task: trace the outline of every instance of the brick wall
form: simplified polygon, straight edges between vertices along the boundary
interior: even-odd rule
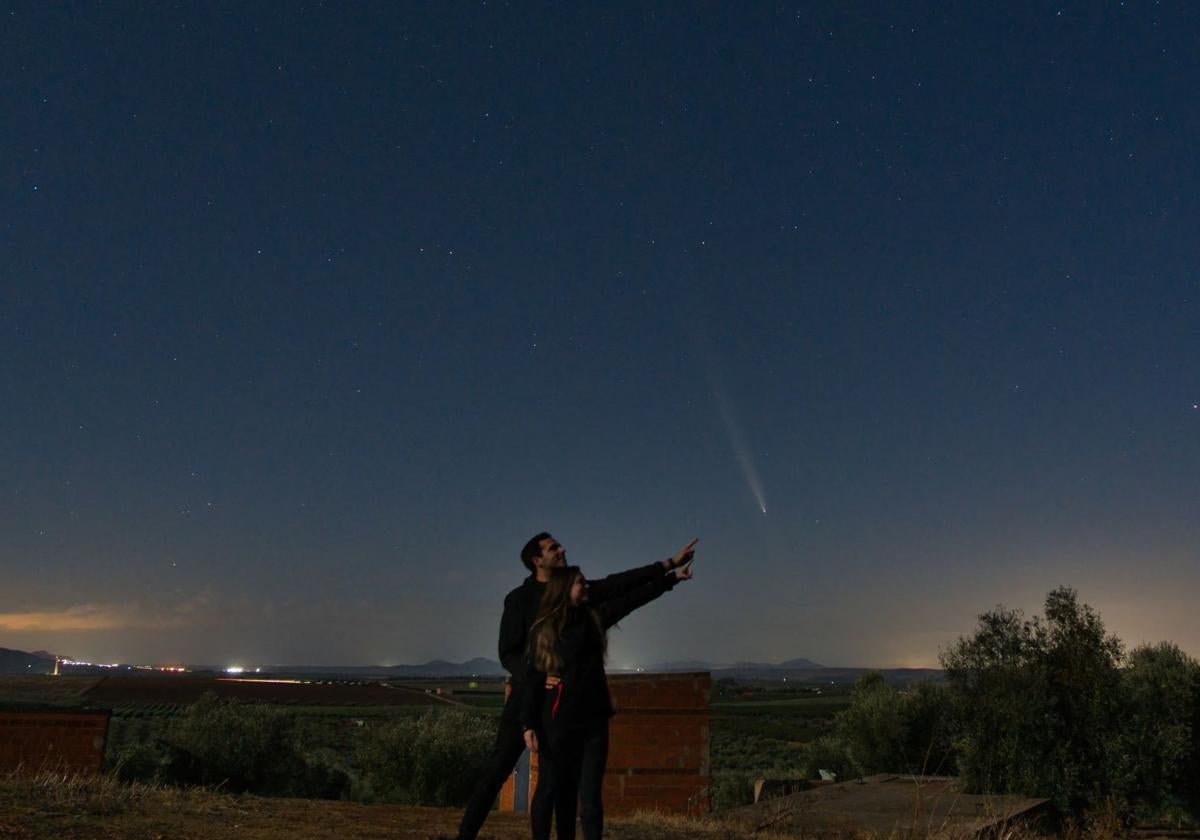
[[[609,675],[610,688],[617,713],[610,723],[610,748],[603,792],[606,813],[617,814],[637,810],[662,810],[683,813],[707,813],[709,809],[709,740],[711,679],[709,673]],[[523,789],[531,791],[536,787],[537,767],[536,756],[532,756],[527,769],[520,765],[501,791],[500,810],[527,812],[527,802],[519,801]],[[529,786],[517,784],[516,774],[528,772]]]
[[[0,710],[0,774],[19,772],[34,773],[45,770],[78,774],[96,774],[101,769],[110,715],[110,711],[32,710],[10,711]]]

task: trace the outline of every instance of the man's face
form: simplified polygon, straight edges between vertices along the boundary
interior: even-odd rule
[[[552,537],[542,539],[539,543],[541,550],[541,556],[533,559],[535,566],[542,568],[562,567],[566,565],[566,556],[565,549]]]

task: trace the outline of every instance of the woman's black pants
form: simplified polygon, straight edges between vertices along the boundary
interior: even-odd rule
[[[585,840],[600,840],[603,830],[603,812],[601,795],[609,745],[608,720],[586,728],[539,731],[538,780],[530,810],[533,840],[549,840],[552,814],[557,818],[557,840],[573,840],[575,835],[576,802],[579,802],[580,820]]]

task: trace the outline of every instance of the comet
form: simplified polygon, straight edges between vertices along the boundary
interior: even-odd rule
[[[740,467],[749,490],[763,514],[767,514],[767,506],[762,483],[754,463],[751,451],[728,396],[724,389],[718,381],[713,380],[713,395],[730,440],[731,447]]]

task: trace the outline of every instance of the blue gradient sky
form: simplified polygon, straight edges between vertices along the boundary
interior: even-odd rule
[[[1172,639],[1200,655],[1192,602],[1200,582],[1200,199],[1199,8],[1189,3],[960,5],[602,4],[198,4],[0,3],[0,493],[0,645],[110,660],[376,663],[493,655],[502,596],[523,576],[516,553],[531,533],[549,528],[593,575],[659,558],[699,535],[697,580],[626,622],[612,643],[614,665],[688,658],[777,660],[797,656],[843,665],[923,664],[997,602],[1034,610],[1052,586],[1073,584],[1127,642]]]

